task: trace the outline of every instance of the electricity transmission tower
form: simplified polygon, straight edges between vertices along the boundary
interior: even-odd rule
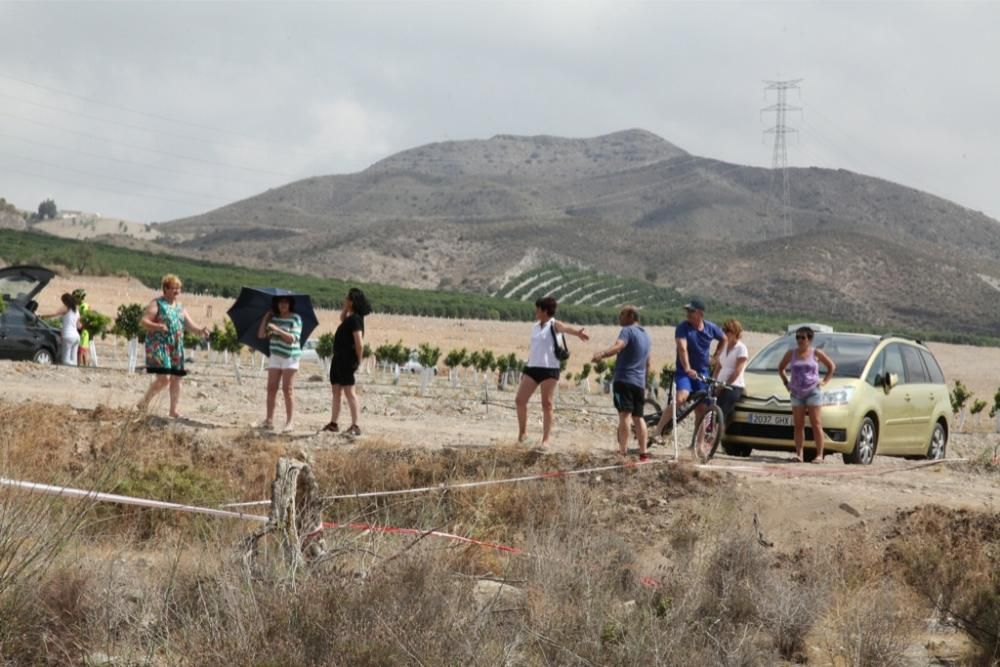
[[[766,212],[770,213],[771,203],[777,198],[775,193],[776,185],[775,181],[779,170],[781,171],[782,188],[781,201],[781,217],[784,224],[786,236],[791,233],[788,210],[790,202],[789,178],[787,164],[787,151],[786,138],[787,134],[797,132],[795,128],[788,127],[786,123],[786,116],[788,111],[801,111],[801,107],[789,106],[787,102],[787,90],[799,90],[798,84],[804,79],[792,80],[765,80],[765,95],[772,90],[777,92],[777,103],[762,109],[760,113],[775,113],[775,124],[763,132],[767,134],[774,134],[774,141],[769,190],[767,198]]]

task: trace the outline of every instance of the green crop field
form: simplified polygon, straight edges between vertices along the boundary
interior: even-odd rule
[[[492,296],[455,291],[423,290],[256,269],[133,250],[95,242],[64,239],[32,232],[0,230],[0,257],[13,264],[36,264],[67,267],[74,272],[97,275],[127,274],[156,289],[163,274],[174,273],[183,276],[187,290],[234,298],[242,286],[278,286],[309,293],[318,307],[338,308],[349,286],[363,288],[378,312],[444,317],[528,321],[533,318],[533,300],[550,294],[560,300],[560,317],[571,322],[587,324],[616,322],[617,307],[626,301],[642,308],[643,322],[652,325],[677,324],[685,298],[673,289],[661,288],[647,282],[575,268],[548,266],[515,277]],[[708,301],[712,319],[719,322],[731,317],[739,318],[747,329],[764,332],[782,332],[787,323],[799,321],[824,321],[839,329],[882,333],[863,324],[827,320],[821,313],[765,313],[746,310],[734,305]],[[997,345],[1000,339],[949,332],[909,331],[904,333],[928,339],[966,344]]]

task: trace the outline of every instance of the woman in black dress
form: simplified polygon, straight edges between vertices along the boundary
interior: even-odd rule
[[[362,291],[357,288],[351,288],[346,296],[340,316],[341,322],[334,335],[334,348],[330,371],[330,380],[332,388],[332,401],[331,420],[322,430],[330,432],[339,432],[338,420],[341,407],[342,397],[346,397],[351,417],[351,426],[344,431],[349,435],[358,436],[362,434],[358,425],[359,407],[355,387],[355,375],[363,355],[364,317],[371,312],[371,306]]]

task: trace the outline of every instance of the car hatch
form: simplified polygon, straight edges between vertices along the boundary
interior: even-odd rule
[[[14,266],[0,269],[0,293],[6,301],[24,306],[28,304],[51,280],[55,276],[54,272],[48,269],[36,266]]]

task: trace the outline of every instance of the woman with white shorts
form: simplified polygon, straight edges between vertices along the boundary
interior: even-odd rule
[[[61,318],[61,335],[62,341],[60,362],[66,365],[77,366],[77,351],[80,345],[80,314],[76,300],[72,294],[64,293],[61,297],[63,308],[59,311],[50,315],[40,315],[42,319]]]
[[[302,327],[301,319],[294,311],[294,299],[289,296],[280,296],[273,299],[272,310],[265,315],[261,322],[258,333],[259,338],[269,338],[269,360],[266,407],[266,419],[260,426],[267,430],[274,430],[273,419],[278,388],[281,387],[285,403],[286,421],[283,432],[293,431],[293,411],[294,407],[293,386],[294,377],[298,369],[301,355],[300,339]]]

